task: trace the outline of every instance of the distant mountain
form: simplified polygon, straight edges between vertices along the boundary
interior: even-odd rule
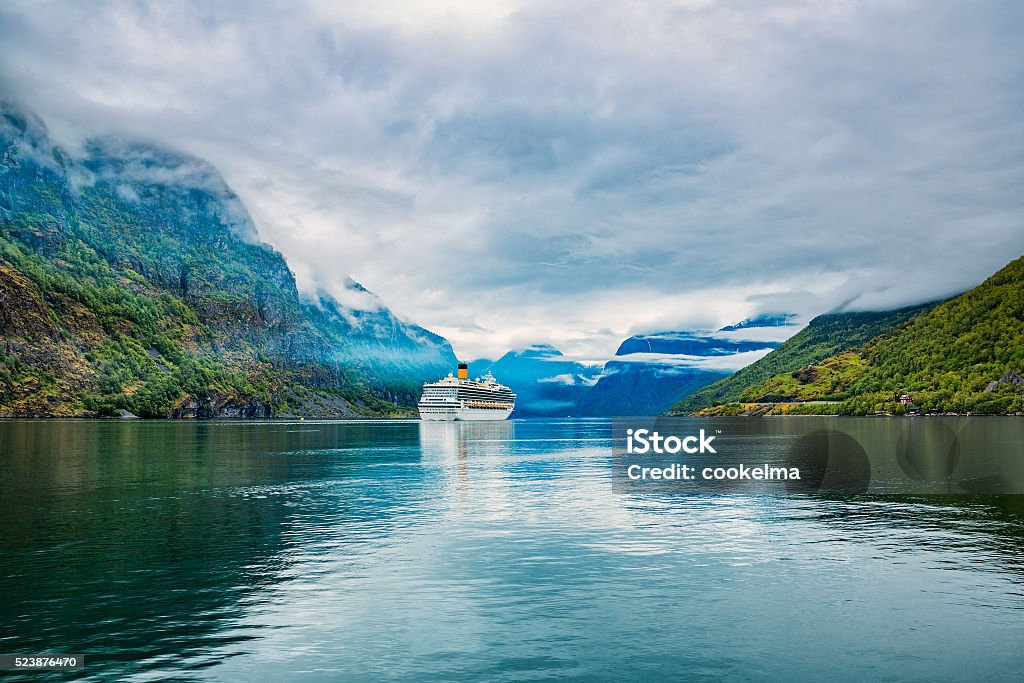
[[[924,309],[897,326],[847,349],[775,374],[747,386],[737,398],[741,401],[756,401],[767,396],[773,401],[828,401],[797,406],[799,412],[821,412],[858,415],[879,411],[901,413],[907,407],[896,399],[903,395],[924,410],[988,413],[1024,412],[1024,331],[1024,256],[1007,265],[979,286],[952,299]],[[771,408],[770,412],[794,412],[793,406]]]
[[[374,295],[359,284],[350,280],[349,288],[363,294],[365,299],[374,305],[367,308],[347,308],[327,293],[319,292],[314,297],[300,296],[303,314],[328,343],[331,350],[329,360],[358,370],[382,384],[387,398],[403,405],[412,405],[417,401],[424,382],[436,380],[454,370],[458,362],[450,345],[444,338],[419,326],[400,320]]]
[[[256,229],[243,204],[209,163],[173,151],[119,140],[94,140],[85,145],[84,156],[74,157],[51,142],[44,123],[8,104],[0,107],[0,385],[0,416],[101,415],[126,410],[142,416],[252,417],[295,413],[315,415],[390,414],[412,405],[420,382],[435,378],[456,361],[447,341],[420,328],[400,321],[368,293],[368,310],[350,310],[324,293],[303,300],[284,257],[258,240]]]
[[[728,374],[729,370],[710,370],[653,362],[625,362],[610,360],[605,364],[603,373],[597,383],[581,399],[579,409],[581,415],[592,416],[655,415],[664,411],[681,395],[689,394]]]
[[[468,372],[470,377],[473,378],[483,376],[494,363],[495,361],[488,359],[479,359],[468,362]]]
[[[669,414],[688,414],[716,404],[737,401],[745,390],[764,381],[776,373],[789,372],[860,344],[930,309],[934,303],[885,312],[862,312],[825,314],[812,319],[806,327],[763,358],[685,397],[670,407]]]
[[[664,412],[683,396],[690,394],[718,380],[779,345],[780,341],[751,339],[761,327],[792,327],[793,315],[782,314],[749,319],[714,332],[663,332],[658,334],[633,336],[621,343],[614,358],[607,362],[598,381],[583,397],[580,403],[580,413],[584,415],[650,415]]]
[[[692,332],[663,332],[658,334],[634,336],[627,339],[621,343],[615,355],[619,357],[635,354],[664,354],[699,357],[718,356],[727,356],[779,346],[777,342],[765,342],[725,338],[708,333]],[[753,329],[750,327],[731,326],[727,328],[722,328],[719,332]]]
[[[679,398],[725,376],[779,345],[778,339],[795,331],[792,314],[779,314],[751,319],[716,332],[700,331],[672,331],[630,337],[621,343],[614,357],[602,365],[589,365],[570,360],[554,347],[543,343],[507,353],[496,361],[481,360],[470,363],[470,377],[476,377],[490,371],[518,394],[516,416],[577,416],[652,415],[665,411]]]
[[[596,379],[601,369],[566,359],[561,351],[549,345],[538,344],[519,351],[510,351],[489,365],[479,362],[470,364],[472,378],[489,371],[501,382],[510,386],[517,395],[515,417],[577,415],[579,401]]]
[[[743,320],[739,323],[721,328],[719,332],[730,332],[753,328],[760,328],[783,327],[794,325],[798,316],[791,313],[785,313],[783,314],[764,314]]]

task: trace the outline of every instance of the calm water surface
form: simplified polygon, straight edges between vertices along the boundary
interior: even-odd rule
[[[84,680],[364,680],[586,679],[999,680],[1024,680],[1024,507],[1019,496],[846,501],[804,497],[624,495],[612,492],[608,420],[530,420],[499,423],[1,422],[0,430],[0,652],[85,653]]]

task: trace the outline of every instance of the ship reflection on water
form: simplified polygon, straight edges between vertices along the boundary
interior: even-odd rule
[[[515,437],[516,421],[495,421],[479,422],[463,421],[439,422],[421,421],[419,425],[420,444],[423,461],[447,468],[454,466],[459,477],[464,479],[468,473],[467,461],[470,456],[498,457],[510,455]]]

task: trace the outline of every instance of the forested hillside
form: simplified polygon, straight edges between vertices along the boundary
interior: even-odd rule
[[[777,374],[742,391],[739,401],[825,401],[798,407],[798,412],[864,415],[878,411],[903,413],[908,407],[897,400],[900,395],[909,395],[908,401],[923,410],[1000,414],[1024,411],[1024,319],[1024,256],[1015,260],[973,290],[949,300],[856,348],[788,372]],[[794,412],[790,407],[773,410]],[[727,408],[717,412],[736,412]]]
[[[875,312],[832,313],[814,317],[805,328],[758,361],[682,399],[671,408],[669,414],[684,415],[719,404],[738,401],[746,390],[759,385],[774,375],[793,371],[864,343],[876,336],[932,308],[936,304],[926,304],[892,311]]]
[[[52,143],[42,122],[6,104],[0,112],[0,415],[106,415],[123,409],[142,416],[266,416],[296,412],[316,415],[391,414],[416,400],[410,387],[448,370],[455,358],[442,338],[397,320],[385,309],[350,312],[325,295],[314,301],[300,299],[292,272],[281,255],[260,241],[244,206],[211,166],[201,160],[154,147],[108,140],[89,142],[83,157],[74,159]]]

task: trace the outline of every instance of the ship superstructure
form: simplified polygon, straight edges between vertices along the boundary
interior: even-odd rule
[[[509,387],[499,383],[489,371],[484,377],[473,380],[468,379],[468,365],[460,362],[457,376],[450,375],[436,382],[424,384],[423,393],[418,405],[421,419],[435,421],[474,420],[506,420],[514,409],[516,396]]]

